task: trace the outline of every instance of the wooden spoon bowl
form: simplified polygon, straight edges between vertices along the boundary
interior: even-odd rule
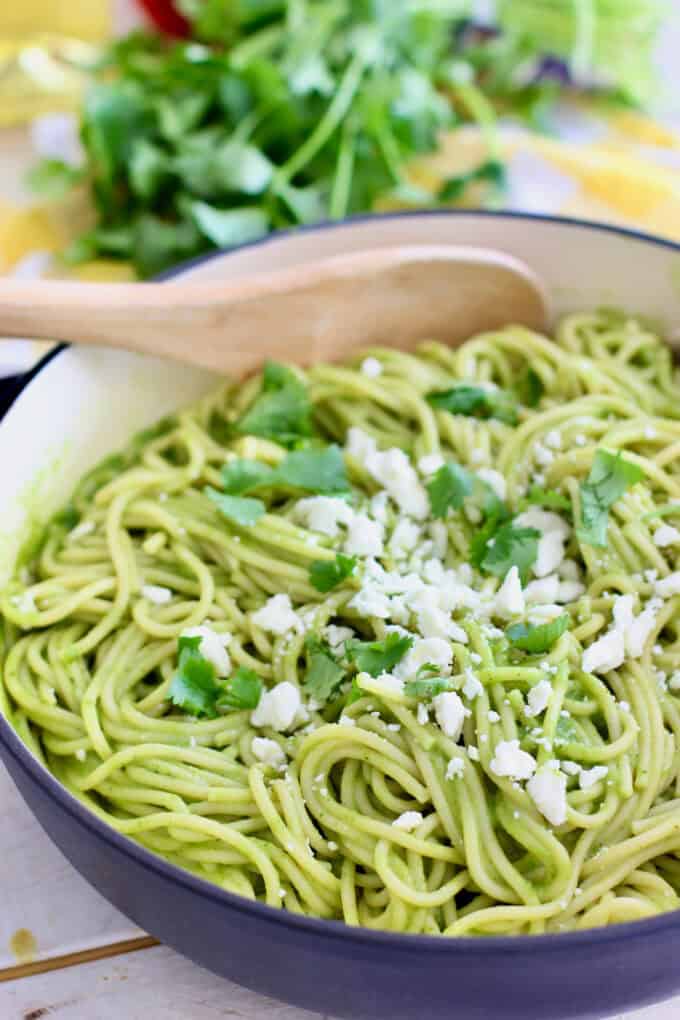
[[[178,360],[233,375],[251,373],[266,357],[303,364],[344,358],[357,349],[376,344],[406,349],[427,338],[454,345],[477,333],[514,323],[541,330],[546,326],[546,301],[539,279],[522,261],[493,250],[443,245],[384,248],[323,259],[318,262],[220,283],[171,282],[167,283],[99,284],[42,281],[38,284],[0,280],[0,335],[47,339],[122,348]]]

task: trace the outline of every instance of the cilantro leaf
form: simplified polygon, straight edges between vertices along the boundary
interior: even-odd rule
[[[259,703],[263,689],[263,683],[259,676],[251,669],[241,666],[236,671],[223,687],[216,701],[216,708],[224,710],[251,710],[256,708]]]
[[[430,699],[443,692],[452,690],[452,679],[439,676],[422,677],[407,681],[404,686],[404,693],[409,697]]]
[[[437,471],[426,487],[428,492],[432,515],[436,518],[445,519],[449,509],[457,510],[461,508],[466,497],[473,491],[473,480],[469,472],[454,462],[448,462],[441,466]]]
[[[258,461],[238,458],[224,465],[221,472],[224,492],[230,495],[240,495],[262,486],[270,484],[274,472],[272,468]]]
[[[536,559],[538,550],[538,544],[541,534],[536,528],[516,527],[511,522],[501,525],[485,542],[484,551],[479,563],[483,572],[504,578],[512,566],[517,566],[523,584],[527,583],[529,571]]]
[[[519,383],[517,389],[520,402],[525,406],[531,408],[537,408],[545,390],[543,383],[540,377],[533,369],[529,367]]]
[[[204,236],[214,243],[219,248],[224,249],[248,243],[267,235],[269,228],[269,219],[264,210],[258,207],[249,207],[222,209],[195,199],[187,208],[196,226]]]
[[[357,557],[349,557],[338,553],[334,561],[315,561],[311,564],[309,574],[311,583],[318,591],[325,593],[334,589],[353,573],[357,563]]]
[[[214,502],[221,514],[234,523],[246,527],[254,525],[266,512],[265,504],[260,499],[238,497],[226,494],[208,486],[204,491],[208,497]]]
[[[518,420],[517,402],[513,394],[502,389],[482,387],[470,384],[459,384],[445,391],[434,391],[427,394],[427,400],[435,409],[445,410],[450,413],[486,419],[495,418],[509,425],[516,425]]]
[[[563,633],[569,628],[570,616],[566,613],[549,622],[536,626],[523,623],[514,624],[507,628],[506,635],[508,639],[514,647],[531,653],[539,654],[548,652]]]
[[[288,367],[274,362],[268,362],[264,369],[262,390],[250,407],[235,425],[235,430],[241,434],[248,434],[270,439],[283,445],[291,445],[299,439],[308,437],[312,434],[311,415],[311,403],[305,386]]]
[[[218,715],[218,710],[244,710],[257,708],[263,689],[262,680],[250,669],[240,666],[231,678],[225,681],[217,681],[214,665],[205,658],[200,650],[201,638],[181,636],[178,641],[178,668],[171,682],[169,696],[172,703],[192,715],[214,718]]]
[[[338,663],[327,644],[310,635],[305,642],[308,654],[308,667],[303,681],[303,685],[308,694],[318,702],[323,705],[336,694],[345,677],[345,671]]]
[[[63,198],[73,187],[84,179],[83,170],[57,159],[44,159],[33,167],[29,172],[27,178],[28,187],[35,193],[50,200],[57,200]]]
[[[169,697],[174,705],[193,715],[214,717],[216,701],[221,689],[216,682],[215,668],[202,654],[200,650],[201,637],[180,637],[178,642],[179,654],[178,668],[173,677],[169,691]]]
[[[624,459],[620,451],[614,454],[602,449],[597,449],[589,475],[580,487],[581,506],[580,511],[581,523],[577,531],[578,537],[583,543],[597,547],[606,547],[609,510],[628,488],[644,478],[644,473],[640,467]]]
[[[275,469],[259,462],[246,459],[237,459],[226,464],[222,470],[224,489],[230,495],[240,495],[260,488],[276,486],[310,492],[330,495],[348,492],[349,487],[342,453],[338,446],[332,445],[324,448],[293,451],[284,458]]]
[[[355,641],[347,642],[346,649],[348,657],[356,666],[359,671],[368,673],[373,676],[378,676],[385,672],[389,672],[404,656],[414,643],[414,638],[410,636],[403,636],[395,632],[390,632],[384,641],[368,642]]]
[[[275,479],[277,484],[287,486],[305,491],[329,495],[348,492],[350,488],[346,474],[343,453],[337,445],[331,445],[321,449],[311,449],[295,451],[288,454],[275,470]]]
[[[572,509],[572,505],[569,499],[564,495],[553,489],[547,490],[537,486],[533,486],[529,491],[523,501],[523,505],[536,505],[559,511],[565,511],[570,512]]]

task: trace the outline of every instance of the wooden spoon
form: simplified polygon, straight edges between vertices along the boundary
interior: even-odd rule
[[[454,345],[479,332],[513,323],[544,330],[546,322],[546,302],[536,274],[516,258],[494,250],[449,246],[415,246],[372,250],[322,259],[315,263],[219,282],[197,283],[180,279],[166,283],[102,284],[42,281],[37,284],[0,279],[0,335],[50,339],[127,349],[165,357],[236,375],[253,371],[266,357],[304,364],[345,357],[357,348],[377,344],[409,350],[420,340],[431,339]]]

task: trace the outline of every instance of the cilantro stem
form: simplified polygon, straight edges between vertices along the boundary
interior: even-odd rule
[[[331,219],[341,219],[347,214],[351,193],[352,180],[355,156],[356,136],[356,129],[347,121],[344,126],[329,203],[329,214]]]
[[[453,83],[449,86],[466,108],[470,115],[479,127],[486,144],[490,156],[495,159],[500,159],[500,150],[497,126],[497,118],[491,103],[477,86],[467,83]]]
[[[235,70],[242,70],[252,61],[269,53],[277,44],[285,38],[286,30],[284,25],[271,25],[259,30],[231,49],[229,53],[229,62]]]
[[[404,176],[401,169],[401,159],[399,151],[393,135],[389,128],[383,123],[381,123],[376,133],[376,137],[387,168],[397,185],[402,184],[404,180]]]
[[[280,182],[287,183],[308,164],[331,136],[346,115],[357,91],[365,69],[366,57],[361,51],[355,55],[346,70],[335,95],[323,116],[312,133],[307,139],[278,171],[277,177]]]

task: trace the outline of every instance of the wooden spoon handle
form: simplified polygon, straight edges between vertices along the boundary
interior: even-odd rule
[[[535,328],[545,327],[546,309],[541,287],[531,271],[513,257],[488,250],[447,246],[422,246],[413,248],[381,249],[324,259],[319,262],[217,283],[195,283],[179,280],[168,283],[88,284],[42,281],[38,284],[0,280],[0,335],[55,339],[122,348],[167,357],[236,375],[254,370],[266,357],[302,363],[341,358],[356,348],[378,343],[405,349],[424,338],[455,344],[478,332],[513,322]]]

